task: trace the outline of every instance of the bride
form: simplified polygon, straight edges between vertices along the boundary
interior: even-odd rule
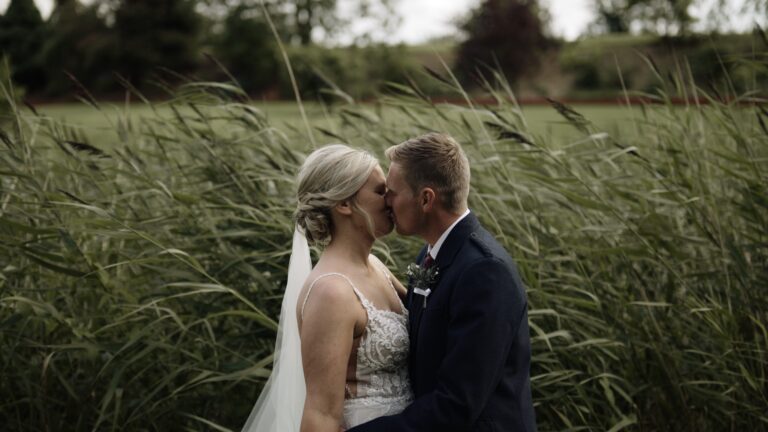
[[[407,311],[400,299],[405,297],[405,288],[371,252],[374,240],[393,231],[393,222],[385,201],[386,187],[384,174],[377,161],[371,154],[342,145],[330,145],[317,150],[308,156],[298,175],[298,204],[295,218],[297,226],[281,314],[272,373],[244,428],[243,432],[335,432],[361,424],[377,417],[400,413],[413,399],[407,375],[408,338]],[[317,264],[312,269],[307,242],[324,247]]]

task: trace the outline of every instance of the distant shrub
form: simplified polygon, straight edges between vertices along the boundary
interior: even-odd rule
[[[362,47],[355,46],[331,49],[314,46],[304,47],[290,47],[288,53],[299,89],[304,97],[329,101],[335,99],[332,95],[334,87],[353,98],[366,98],[375,96],[381,92],[386,82],[406,83],[409,77],[418,77],[418,67],[414,59],[409,55],[405,46],[401,45],[393,46],[375,44]],[[280,88],[282,97],[292,95],[291,84],[286,74],[283,74]]]
[[[714,35],[706,36],[700,35],[681,38],[663,38],[656,45],[659,50],[665,51],[671,56],[685,59],[690,67],[690,71],[694,79],[702,85],[711,86],[733,85],[735,90],[740,92],[753,87],[754,82],[768,84],[768,76],[765,72],[765,57],[761,58],[768,49],[765,41],[747,34],[742,35]],[[764,67],[756,69],[743,66],[756,61],[762,63]]]
[[[288,48],[288,54],[297,84],[299,90],[304,97],[314,99],[323,98],[323,89],[330,87],[324,76],[336,82],[349,83],[350,72],[344,68],[344,60],[340,51],[325,49],[313,46],[297,46]],[[289,98],[293,91],[289,75],[284,73],[280,75],[280,95]]]
[[[665,38],[654,36],[612,35],[582,40],[565,45],[559,55],[560,66],[564,73],[571,76],[573,81],[573,93],[588,91],[622,91],[622,82],[629,90],[650,91],[657,86],[656,73],[666,74],[675,73],[679,70],[686,76],[690,73],[694,81],[706,87],[732,85],[736,91],[743,91],[748,88],[753,88],[754,83],[768,83],[768,77],[764,59],[760,60],[760,52],[765,50],[764,42],[748,35],[731,35],[691,36],[683,38]]]

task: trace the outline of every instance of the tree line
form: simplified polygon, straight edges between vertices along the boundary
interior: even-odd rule
[[[266,1],[263,6],[259,0],[232,1],[228,0],[96,0],[86,5],[76,0],[57,0],[50,16],[44,20],[33,0],[12,0],[4,14],[0,16],[0,54],[11,67],[14,82],[25,89],[28,94],[56,96],[70,92],[72,78],[85,83],[89,89],[98,92],[119,91],[121,81],[151,91],[151,85],[177,74],[195,76],[202,79],[225,79],[227,75],[217,64],[226,66],[247,92],[274,91],[277,84],[279,60],[274,35],[265,17],[268,13],[280,38],[290,47],[310,47],[318,34],[332,34],[334,30],[344,26],[335,10],[336,0],[322,0]],[[381,5],[389,7],[389,0],[375,0]],[[215,60],[205,61],[207,53]]]
[[[393,30],[400,20],[393,10],[393,0],[360,0],[346,16],[339,12],[337,0],[132,0],[96,0],[86,5],[77,0],[56,0],[52,14],[44,20],[33,0],[13,0],[0,19],[0,57],[10,66],[13,81],[29,95],[55,97],[71,94],[75,80],[98,94],[120,93],[128,85],[152,94],[181,79],[236,81],[248,93],[272,97],[289,97],[291,90],[277,43],[281,40],[293,64],[301,91],[309,95],[323,97],[330,81],[344,83],[344,90],[361,97],[374,95],[385,81],[416,83],[427,92],[440,92],[434,85],[418,79],[420,67],[403,45],[374,44],[364,32],[344,48],[331,49],[324,43],[350,28],[349,24],[360,16],[371,18],[379,30]],[[484,0],[458,22],[455,68],[462,83],[470,87],[481,80],[485,71],[499,70],[512,82],[535,68],[542,53],[557,48],[560,43],[549,31],[549,12],[536,0]],[[691,31],[690,7],[702,0],[592,0],[598,18],[589,30],[594,33],[622,33],[634,29],[682,37]],[[746,0],[753,10],[766,12],[766,0]]]

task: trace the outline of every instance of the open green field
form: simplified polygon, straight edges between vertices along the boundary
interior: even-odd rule
[[[36,106],[37,113],[50,117],[55,120],[80,129],[92,140],[94,145],[107,145],[117,138],[114,126],[120,118],[130,118],[134,124],[139,125],[145,119],[159,116],[172,117],[171,109],[165,104],[160,103],[154,108],[133,101],[129,106],[113,103],[102,103],[100,109],[81,103],[55,104]],[[537,104],[528,106],[522,105],[522,112],[530,132],[545,139],[567,144],[569,141],[579,139],[579,132],[575,129],[551,106]],[[631,134],[636,130],[631,124],[641,116],[640,108],[615,105],[576,105],[572,108],[594,123],[598,129],[615,134],[620,131]],[[253,102],[252,106],[261,112],[270,124],[283,129],[294,129],[304,124],[296,102]],[[329,106],[311,102],[304,105],[308,121],[314,126],[318,126],[330,130],[338,130],[345,120],[338,113],[348,108],[343,105],[335,105]],[[375,104],[371,103],[352,107],[356,110],[360,109],[394,123],[402,121],[403,116],[396,107],[386,105],[386,103]],[[462,116],[472,123],[477,123],[479,118],[474,115],[467,115],[466,107],[445,105],[443,111],[458,122]],[[30,111],[25,111],[26,115],[32,115]]]
[[[295,174],[305,155],[320,144],[342,141],[380,155],[387,146],[430,130],[450,131],[463,145],[472,167],[471,208],[516,260],[527,289],[532,349],[532,392],[540,431],[764,431],[768,429],[768,159],[767,101],[751,97],[751,104],[720,103],[686,107],[663,104],[652,107],[518,107],[506,97],[486,108],[436,104],[409,94],[384,99],[382,104],[307,105],[307,124],[292,103],[242,104],[242,92],[219,85],[198,85],[168,103],[152,105],[40,106],[37,115],[22,107],[0,122],[0,398],[0,417],[4,430],[32,431],[45,430],[240,430],[270,371],[293,226]],[[419,240],[389,235],[375,245],[375,253],[399,275],[420,248]],[[671,89],[685,80],[665,84]]]

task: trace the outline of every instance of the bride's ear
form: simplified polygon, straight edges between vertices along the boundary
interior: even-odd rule
[[[334,210],[340,214],[345,215],[351,215],[353,211],[352,206],[350,200],[345,200],[338,203],[334,206]]]

